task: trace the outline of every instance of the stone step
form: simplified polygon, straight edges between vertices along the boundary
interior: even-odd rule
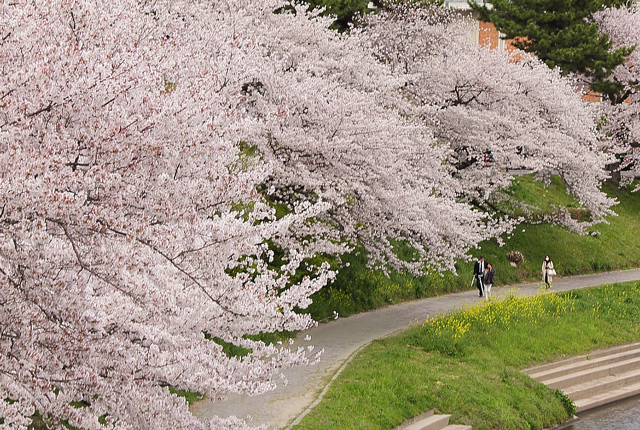
[[[632,350],[640,347],[640,343],[633,343],[635,344],[622,345],[602,350],[596,350],[584,355],[576,356],[553,362],[530,367],[522,371],[528,375],[535,373],[574,362],[592,358],[597,358],[606,355]]]
[[[615,389],[596,395],[575,401],[578,412],[582,412],[605,405],[621,400],[640,395],[640,383],[636,383]]]
[[[570,372],[576,372],[580,370],[596,367],[603,364],[613,363],[617,361],[622,361],[626,359],[640,356],[640,343],[630,345],[626,345],[605,350],[596,351],[586,355],[571,358],[557,362],[534,367],[524,370],[524,373],[541,382],[545,381]]]
[[[404,428],[406,430],[441,430],[445,428],[449,425],[449,421],[450,415],[432,415],[422,419],[415,422]]]
[[[638,383],[640,383],[640,368],[627,372],[611,375],[601,378],[589,381],[570,387],[562,391],[574,401],[589,397],[595,396],[605,392],[614,390],[620,388]]]
[[[398,426],[393,429],[394,430],[404,430],[410,425],[416,422],[431,416],[434,415],[434,409],[431,409],[405,421]]]
[[[590,358],[586,359],[550,369],[545,370],[541,372],[536,372],[528,375],[541,382],[544,382],[569,373],[576,373],[580,371],[601,366],[624,361],[633,358],[640,357],[640,348],[630,350],[601,356],[594,358]]]
[[[432,409],[406,421],[393,430],[473,430],[473,427],[469,425],[448,424],[450,415],[435,415],[433,409]]]
[[[568,372],[568,373],[548,380],[540,381],[551,388],[560,389],[566,389],[569,387],[597,379],[634,370],[640,368],[640,357],[636,357],[618,362],[608,364],[604,364],[597,367],[574,372]]]
[[[589,354],[526,369],[524,373],[552,388],[562,389],[565,394],[574,401],[579,412],[585,411],[631,397],[640,395],[640,342],[604,350],[597,351]]]

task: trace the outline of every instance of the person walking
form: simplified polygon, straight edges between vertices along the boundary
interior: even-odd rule
[[[484,288],[483,284],[484,276],[486,268],[486,264],[483,256],[480,256],[478,260],[474,265],[474,270],[473,274],[476,281],[476,284],[479,291],[479,297],[483,297],[484,293]]]
[[[553,262],[547,254],[542,264],[542,274],[544,284],[546,289],[551,288],[552,276],[556,275],[556,271],[555,271]]]
[[[494,284],[494,279],[496,272],[491,263],[488,262],[487,264],[486,273],[485,271],[483,286],[484,284],[484,293],[486,300],[489,300],[491,293],[491,289],[493,282]]]

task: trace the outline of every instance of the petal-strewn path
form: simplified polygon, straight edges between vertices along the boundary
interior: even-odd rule
[[[309,409],[344,363],[358,350],[373,340],[387,336],[406,329],[414,322],[423,322],[427,317],[454,310],[481,300],[478,296],[477,290],[473,290],[399,304],[337,320],[314,328],[299,334],[293,346],[315,344],[315,352],[324,348],[324,352],[318,364],[286,370],[285,372],[289,384],[279,386],[276,390],[260,396],[230,396],[224,401],[215,402],[207,400],[197,403],[192,409],[199,417],[206,418],[216,415],[223,417],[235,415],[241,418],[250,417],[250,425],[269,423],[272,429],[286,428],[290,423]],[[640,269],[636,269],[563,278],[554,277],[553,291],[562,291],[619,282],[640,280]],[[535,295],[542,283],[529,283],[502,287],[494,287],[491,292],[498,296],[506,294],[510,290],[516,289],[518,294],[529,296]],[[312,336],[310,341],[303,340],[306,335]]]

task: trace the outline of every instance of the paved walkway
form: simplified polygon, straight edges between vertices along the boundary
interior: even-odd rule
[[[272,429],[283,429],[298,417],[306,412],[330,382],[331,378],[354,353],[372,341],[407,329],[412,323],[425,321],[426,317],[452,311],[482,300],[475,289],[470,291],[423,299],[391,306],[377,310],[339,319],[308,330],[298,335],[293,346],[314,344],[317,352],[324,348],[324,352],[318,364],[291,369],[285,371],[288,382],[287,386],[281,385],[275,390],[260,396],[229,396],[226,400],[216,402],[205,400],[195,405],[192,409],[195,414],[203,418],[209,418],[216,415],[223,417],[234,415],[240,418],[249,419],[250,425],[270,424]],[[640,280],[640,269],[561,278],[554,277],[553,291],[562,291],[619,282]],[[504,295],[513,290],[518,294],[529,296],[535,295],[542,284],[537,282],[492,288],[492,293],[496,296]],[[312,336],[310,341],[303,340],[306,335]]]

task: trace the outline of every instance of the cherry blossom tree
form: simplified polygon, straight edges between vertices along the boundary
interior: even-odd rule
[[[450,155],[424,122],[404,115],[403,82],[370,52],[359,32],[344,37],[327,29],[330,19],[290,13],[273,14],[280,2],[165,0],[53,0],[49,2],[18,1],[1,3],[0,64],[0,328],[0,417],[6,427],[25,428],[36,410],[49,427],[59,427],[62,421],[83,429],[241,428],[244,424],[232,417],[203,424],[192,416],[183,399],[171,394],[169,386],[217,397],[234,392],[257,394],[273,388],[283,368],[309,361],[304,351],[266,345],[245,335],[282,330],[303,330],[314,322],[294,310],[308,306],[310,296],[333,276],[324,265],[297,283],[293,280],[301,260],[315,252],[342,252],[344,241],[364,243],[374,260],[421,271],[429,260],[433,267],[453,268],[453,259],[464,255],[471,246],[510,227],[458,200],[457,182],[445,162]],[[406,262],[394,257],[392,239],[407,240],[420,252],[416,261]],[[282,267],[272,268],[269,243],[277,243],[289,256]],[[227,357],[219,343],[226,342],[246,349],[244,357]],[[265,197],[288,206],[288,215],[278,218]]]
[[[347,36],[315,29],[317,37],[309,38],[305,22],[271,15],[264,18],[264,31],[274,32],[279,38],[261,37],[265,50],[274,61],[274,72],[263,70],[253,78],[247,88],[246,111],[264,119],[266,138],[255,142],[263,159],[277,166],[267,183],[275,200],[282,203],[327,201],[332,209],[318,217],[318,222],[297,232],[301,239],[312,237],[324,239],[323,244],[347,241],[365,245],[372,262],[407,268],[416,272],[441,268],[454,270],[454,261],[483,239],[497,236],[511,228],[511,224],[474,209],[458,200],[457,183],[445,161],[449,156],[448,149],[433,138],[431,129],[420,119],[407,117],[400,107],[408,103],[403,92],[404,78],[400,79],[370,51],[365,37],[356,29]],[[393,251],[393,239],[405,240],[417,250],[416,260],[408,262],[398,259]],[[322,27],[331,21],[317,19]]]
[[[543,178],[554,172],[560,174],[568,188],[591,213],[593,221],[599,221],[609,214],[613,201],[598,189],[607,175],[605,166],[609,158],[600,152],[595,128],[597,113],[593,106],[583,101],[571,82],[556,69],[552,70],[539,61],[522,52],[502,52],[478,46],[471,38],[472,22],[444,9],[424,8],[403,4],[388,7],[377,16],[370,16],[367,32],[372,46],[383,60],[392,66],[396,74],[405,78],[406,95],[414,102],[406,115],[417,115],[433,128],[437,140],[452,151],[449,160],[457,178],[459,192],[468,201],[488,209],[495,208],[492,203],[501,196],[498,192],[513,181],[512,169],[524,169],[536,172]],[[558,221],[578,230],[584,227],[565,216]]]
[[[601,123],[603,134],[610,144],[609,151],[623,155],[619,168],[630,170],[632,174],[640,174],[640,156],[637,149],[640,145],[640,52],[637,48],[632,51],[625,63],[617,67],[611,77],[611,81],[622,88],[620,95],[617,99],[604,101],[601,105],[604,115]],[[629,7],[614,8],[608,9],[596,15],[595,19],[600,31],[607,34],[614,43],[614,48],[624,46],[640,46],[640,8],[636,2]]]
[[[247,339],[244,335],[279,330],[302,330],[314,322],[293,310],[309,305],[309,297],[332,276],[325,268],[295,284],[289,281],[305,254],[292,249],[287,265],[270,269],[266,239],[284,240],[290,230],[324,208],[323,204],[299,206],[279,221],[257,191],[274,167],[257,159],[239,155],[238,143],[258,139],[263,127],[244,111],[242,87],[258,66],[252,59],[261,44],[248,29],[256,19],[249,2],[225,2],[97,0],[36,2],[20,1],[0,3],[0,262],[0,417],[5,428],[26,428],[37,411],[49,428],[61,428],[61,421],[82,429],[240,428],[243,424],[233,418],[203,424],[189,413],[185,400],[170,393],[168,386],[215,396],[233,392],[257,394],[273,388],[283,368],[307,362],[306,353]],[[228,357],[219,344],[206,339],[204,334],[247,349],[245,357]]]

